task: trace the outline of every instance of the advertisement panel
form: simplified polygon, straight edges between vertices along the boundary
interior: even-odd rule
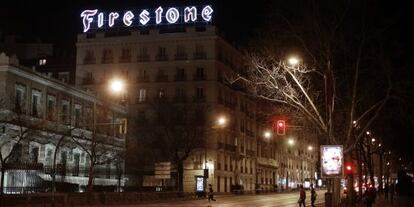
[[[322,145],[321,148],[321,173],[323,178],[341,178],[343,175],[344,158],[343,157],[343,147],[340,145]]]

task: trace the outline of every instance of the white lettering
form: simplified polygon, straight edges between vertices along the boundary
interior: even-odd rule
[[[166,18],[168,22],[172,24],[177,22],[177,21],[179,18],[179,11],[175,8],[169,8],[166,13]]]
[[[94,19],[90,17],[92,17],[96,14],[98,10],[96,9],[94,10],[86,10],[82,12],[80,16],[83,18],[83,25],[84,27],[83,32],[87,32],[90,28],[90,24],[93,20]]]
[[[162,20],[162,14],[163,10],[162,7],[158,7],[155,12],[156,14],[156,24],[160,24]]]
[[[104,13],[100,12],[102,13],[99,13],[98,18],[98,28],[101,28],[104,24]]]
[[[201,14],[202,18],[206,21],[211,21],[212,17],[213,9],[212,10],[211,6],[205,6],[202,11]]]
[[[115,12],[111,12],[109,15],[109,27],[113,27],[115,20],[116,19],[119,17],[119,13]]]
[[[194,7],[186,7],[184,10],[184,22],[186,22],[186,23],[190,21],[191,20],[193,22],[197,20],[197,11],[196,7],[192,6]]]
[[[142,25],[146,25],[150,20],[149,16],[149,12],[146,10],[144,10],[140,13],[139,18],[140,16],[140,20],[139,20]]]
[[[126,26],[130,26],[132,23],[132,19],[134,18],[134,14],[130,11],[128,11],[124,14],[123,19],[123,21]]]

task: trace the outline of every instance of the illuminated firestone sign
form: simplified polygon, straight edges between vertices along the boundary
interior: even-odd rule
[[[208,23],[212,21],[212,16],[214,11],[210,5],[205,6],[171,7],[165,8],[160,6],[156,9],[129,10],[122,12],[104,12],[97,9],[85,10],[80,14],[83,26],[83,32],[87,32],[91,29],[97,29],[110,28],[122,26],[126,27],[158,25],[179,24],[202,23]]]

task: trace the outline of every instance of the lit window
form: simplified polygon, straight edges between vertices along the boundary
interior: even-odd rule
[[[39,65],[46,65],[46,59],[39,59]]]

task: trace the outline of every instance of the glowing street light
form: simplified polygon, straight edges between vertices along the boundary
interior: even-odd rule
[[[224,126],[225,125],[227,121],[225,117],[224,116],[220,116],[217,120],[217,124],[220,126]]]
[[[271,138],[272,135],[270,131],[265,131],[263,135],[264,137],[268,139]]]
[[[376,139],[374,138],[371,139],[372,143],[375,143]]]
[[[299,63],[299,59],[298,58],[293,56],[294,57],[290,57],[288,60],[288,63],[292,66],[294,66],[298,64]]]
[[[313,150],[313,146],[309,145],[307,149],[309,150],[307,151],[312,151]]]
[[[288,143],[290,146],[294,145],[295,141],[291,138],[289,140],[288,138]]]
[[[124,91],[125,85],[123,81],[119,79],[114,79],[110,81],[109,85],[111,92],[116,93],[120,93]]]
[[[366,134],[369,135],[370,135],[370,131],[367,131]]]

